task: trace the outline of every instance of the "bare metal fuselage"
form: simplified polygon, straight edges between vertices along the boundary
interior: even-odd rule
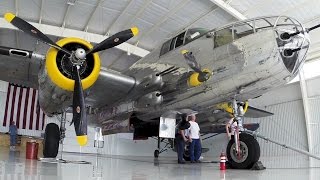
[[[232,24],[227,31],[212,31],[198,37],[192,41],[179,46],[164,54],[161,53],[161,47],[156,49],[129,68],[125,75],[105,69],[101,70],[100,77],[97,82],[91,89],[93,93],[89,92],[86,100],[88,104],[95,108],[88,114],[89,121],[93,124],[108,124],[116,126],[122,124],[126,124],[132,113],[141,120],[146,121],[157,118],[168,111],[188,108],[199,111],[209,111],[214,110],[216,104],[229,101],[234,98],[240,101],[244,101],[258,96],[278,86],[285,84],[294,78],[304,61],[307,48],[302,52],[297,52],[290,56],[284,56],[283,50],[290,47],[309,47],[309,41],[306,34],[299,35],[283,42],[279,37],[280,33],[294,31],[290,25],[278,23],[264,28],[252,25],[259,21],[253,20],[242,23],[250,26],[249,31],[244,31],[236,37],[234,28],[240,24]],[[191,51],[203,69],[207,69],[214,73],[212,77],[198,86],[192,86],[188,85],[188,79],[193,72],[187,64],[181,52],[183,50]],[[159,73],[172,68],[174,71],[160,75]],[[304,28],[297,23],[293,23],[295,29]],[[42,85],[50,88],[48,84],[42,82]],[[99,97],[106,93],[109,97]],[[71,105],[72,98],[67,98]],[[264,21],[270,22],[264,18],[260,18]],[[221,32],[224,38],[218,36]],[[52,108],[49,102],[47,108]],[[60,104],[69,104],[64,101]],[[96,101],[100,98],[105,100]],[[107,87],[102,86],[107,83]],[[48,96],[53,96],[54,92]],[[62,109],[66,107],[58,107]]]
[[[144,69],[149,69],[155,72],[162,72],[164,67],[169,67],[173,65],[183,67],[175,73],[168,75],[164,79],[169,84],[175,84],[175,82],[170,82],[170,80],[180,79],[180,77],[189,70],[180,52],[181,50],[186,49],[193,52],[198,61],[203,67],[213,71],[213,76],[208,81],[197,87],[184,87],[187,89],[177,90],[182,93],[176,94],[173,101],[159,106],[139,109],[143,117],[153,118],[160,115],[167,110],[188,108],[197,109],[205,109],[220,102],[231,100],[238,93],[237,99],[243,101],[260,95],[273,88],[288,82],[293,76],[287,69],[284,64],[276,41],[275,32],[271,29],[253,34],[214,49],[214,42],[213,38],[203,37],[173,51],[163,57],[159,57],[159,52],[156,51],[146,57],[130,68],[132,72],[130,75],[139,77],[139,73],[144,71]],[[171,76],[177,76],[175,79]]]

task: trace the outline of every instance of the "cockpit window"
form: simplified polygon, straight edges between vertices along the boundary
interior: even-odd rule
[[[186,44],[198,38],[204,34],[208,32],[208,30],[203,28],[190,28],[192,29],[188,29],[188,30],[185,37],[185,43],[183,44]]]
[[[165,42],[162,47],[160,52],[160,56],[161,56],[172,50],[188,43],[198,38],[208,32],[208,30],[203,28],[192,28],[185,31],[183,32],[171,39]]]
[[[246,23],[242,23],[240,24],[236,24],[233,26],[222,29],[215,32],[214,33],[215,40],[214,41],[214,47],[218,47],[230,43],[234,40],[241,38],[254,33],[254,29],[253,28],[250,24]]]
[[[214,39],[214,47],[217,47],[222,46],[229,43],[233,41],[233,37],[232,28],[226,28],[215,32]]]
[[[163,45],[160,52],[160,56],[168,52],[169,50],[170,52],[170,47],[172,39],[171,39],[167,41],[163,44]]]
[[[233,27],[234,35],[233,33],[234,39],[235,40],[241,38],[254,33],[254,29],[253,28],[250,24],[246,23],[242,23],[244,24],[237,24],[234,26]]]
[[[160,56],[161,56],[174,49],[178,47],[183,45],[184,42],[185,32],[180,33],[178,36],[177,36],[165,42],[162,47],[160,52]]]
[[[185,34],[185,32],[182,33],[178,35],[176,40],[175,47],[176,48],[182,45],[183,45],[184,38]]]

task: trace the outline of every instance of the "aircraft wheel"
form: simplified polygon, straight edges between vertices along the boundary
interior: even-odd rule
[[[234,139],[232,138],[229,142],[227,148],[227,155],[228,161],[232,168],[239,169],[250,169],[253,165],[255,163],[259,160],[260,156],[260,148],[259,144],[256,139],[252,136],[248,134],[244,133],[240,133],[240,145],[241,155],[239,158],[238,156],[235,149],[236,149]]]
[[[157,158],[159,157],[159,150],[155,150],[154,153],[154,157]]]
[[[183,157],[185,161],[190,161],[190,156],[189,147],[189,143],[188,146],[187,144],[184,152]]]
[[[43,156],[46,158],[56,158],[56,157],[58,153],[60,136],[60,133],[58,125],[54,123],[50,123],[46,125],[46,127],[44,136],[43,151]]]

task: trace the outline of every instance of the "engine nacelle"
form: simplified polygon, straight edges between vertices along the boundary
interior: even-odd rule
[[[163,101],[163,97],[160,92],[161,91],[154,91],[156,92],[152,92],[145,95],[139,98],[136,102],[135,106],[139,108],[146,108],[146,107],[158,105],[162,103]]]
[[[47,53],[45,66],[41,70],[39,74],[39,101],[42,108],[48,115],[53,114],[60,113],[64,111],[67,107],[71,106],[72,102],[72,92],[74,88],[74,81],[72,78],[72,70],[73,64],[65,53],[54,48],[50,48]],[[80,76],[83,90],[85,90],[92,86],[96,81],[99,75],[100,71],[100,59],[98,54],[94,52],[94,54],[87,56],[79,71]],[[71,52],[81,48],[86,51],[94,47],[90,43],[84,40],[77,38],[65,38],[58,41],[57,44]]]

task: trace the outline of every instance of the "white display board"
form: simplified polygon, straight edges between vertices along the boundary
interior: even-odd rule
[[[160,116],[159,131],[159,137],[164,138],[175,138],[175,133],[176,119],[161,117]]]

